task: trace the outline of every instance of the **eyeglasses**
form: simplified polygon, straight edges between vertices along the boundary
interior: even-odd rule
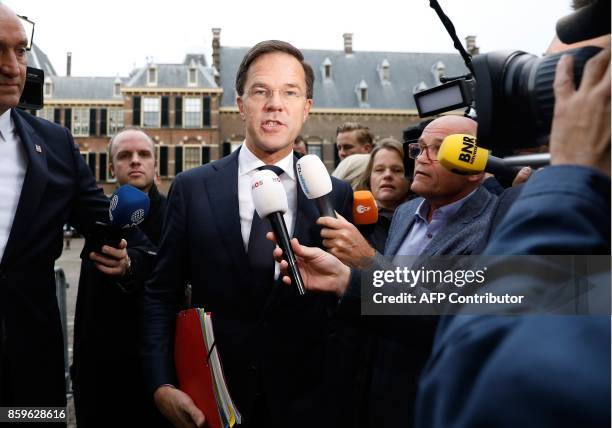
[[[412,143],[408,145],[408,156],[412,159],[417,159],[425,150],[427,159],[432,162],[438,162],[437,156],[440,148],[440,144],[436,144],[426,145],[418,143]]]
[[[273,97],[274,93],[278,91],[280,99],[284,102],[293,102],[302,99],[303,95],[298,88],[289,88],[285,89],[273,90],[266,88],[257,86],[252,88],[248,91],[248,96],[259,102],[267,102]]]

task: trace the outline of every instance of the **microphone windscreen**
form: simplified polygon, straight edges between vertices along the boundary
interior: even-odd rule
[[[378,209],[375,198],[371,192],[363,190],[365,191],[354,191],[353,208],[353,216],[354,224],[360,225],[375,224],[378,220]]]
[[[288,204],[285,189],[279,177],[273,172],[269,170],[262,170],[256,172],[253,176],[251,182],[251,193],[255,208],[258,214],[262,219],[275,212],[280,212],[284,214],[288,209]]]
[[[557,35],[562,42],[566,44],[570,44],[590,39],[604,35],[610,34],[610,17],[611,9],[610,0],[596,0],[589,4],[558,20],[556,27],[556,31]]]
[[[443,141],[438,153],[438,160],[443,167],[457,174],[466,175],[473,175],[481,173],[485,170],[489,156],[489,150],[477,146],[476,137],[465,134],[453,134],[446,137]]]
[[[297,161],[296,167],[298,180],[304,193],[308,199],[316,199],[331,193],[332,189],[332,182],[328,172],[325,166],[319,157],[313,154],[309,154],[304,156]]]
[[[118,188],[111,198],[109,210],[109,219],[111,225],[121,228],[127,228],[135,226],[141,223],[146,217],[149,211],[150,201],[148,195],[131,185],[126,184]]]

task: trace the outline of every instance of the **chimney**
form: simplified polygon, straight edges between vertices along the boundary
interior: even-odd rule
[[[220,38],[221,28],[212,28],[213,37],[212,44],[212,58],[213,66],[218,73],[215,74],[215,81],[219,86],[220,84]]]
[[[471,55],[478,55],[479,53],[479,47],[476,46],[476,36],[470,35],[465,38],[467,52]]]
[[[344,42],[344,50],[345,54],[349,55],[353,53],[353,45],[352,41],[353,33],[345,33],[343,34]]]
[[[71,75],[71,56],[72,56],[71,52],[67,52],[67,56],[66,71],[66,76],[70,77]]]

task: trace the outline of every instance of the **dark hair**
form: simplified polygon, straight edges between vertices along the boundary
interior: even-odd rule
[[[373,141],[374,139],[372,134],[367,126],[364,126],[356,122],[347,122],[337,127],[336,136],[337,136],[341,133],[356,131],[355,136],[358,143],[362,146],[368,144],[373,145]]]
[[[308,148],[308,144],[306,140],[300,135],[299,135],[295,138],[294,143],[295,144],[304,143],[304,145],[307,149]]]
[[[236,91],[239,96],[244,95],[244,86],[246,82],[248,70],[252,63],[259,57],[265,54],[279,52],[285,53],[292,56],[298,60],[302,66],[305,74],[307,98],[312,100],[313,96],[314,73],[310,65],[304,62],[303,54],[296,48],[287,42],[276,40],[267,40],[257,44],[250,49],[243,58],[236,75],[235,86]]]
[[[596,2],[593,0],[573,0],[571,6],[573,10],[578,10],[582,8],[590,5]],[[606,0],[602,0],[604,1]]]
[[[366,167],[364,173],[361,178],[360,187],[364,189],[371,190],[371,186],[370,179],[376,154],[383,149],[396,152],[399,156],[403,162],[404,156],[403,148],[402,144],[392,137],[388,137],[378,141],[374,148],[370,154],[370,158]]]

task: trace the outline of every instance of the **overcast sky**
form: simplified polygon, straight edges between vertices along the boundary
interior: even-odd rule
[[[225,46],[251,46],[261,40],[280,39],[288,41],[300,48],[343,50],[342,33],[353,32],[353,49],[360,51],[454,52],[450,38],[427,0],[307,0],[300,2],[289,0],[244,1],[240,0],[173,0],[168,2],[117,0],[96,1],[74,0],[2,0],[12,9],[36,22],[35,41],[50,58],[60,76],[66,72],[66,52],[72,51],[72,74],[92,76],[125,76],[136,66],[144,66],[149,55],[158,63],[181,62],[187,52],[205,52],[210,65],[212,27],[221,27],[221,44]],[[453,22],[461,41],[468,35],[476,35],[481,52],[505,49],[518,49],[539,55],[544,52],[554,33],[554,23],[561,17],[571,12],[568,0],[438,0]]]

